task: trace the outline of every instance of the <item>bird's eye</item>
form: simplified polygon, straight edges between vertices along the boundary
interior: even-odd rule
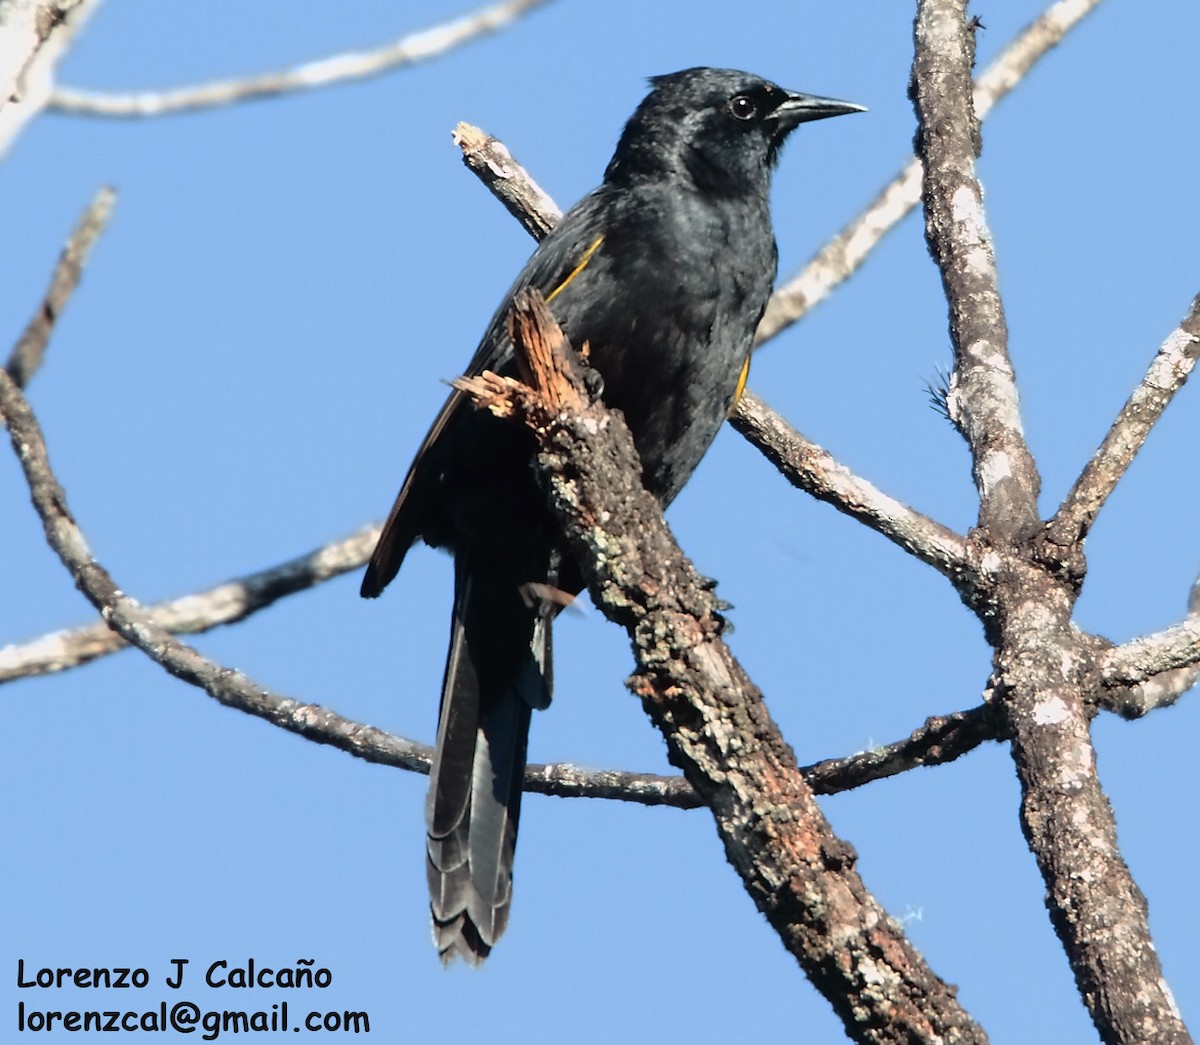
[[[740,120],[748,120],[754,117],[757,112],[757,103],[749,96],[744,94],[735,96],[730,100],[729,105],[730,110],[734,117]]]

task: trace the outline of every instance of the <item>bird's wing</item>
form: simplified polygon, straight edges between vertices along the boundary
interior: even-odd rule
[[[598,189],[571,209],[534,252],[502,301],[464,374],[475,377],[485,371],[505,372],[512,363],[512,346],[506,332],[506,318],[514,296],[522,289],[535,286],[548,300],[577,275],[595,255],[603,236],[604,194]],[[362,597],[376,598],[397,573],[409,548],[422,531],[428,495],[441,471],[441,445],[458,414],[466,407],[466,394],[454,388],[443,405],[416,454],[385,523],[360,587]]]

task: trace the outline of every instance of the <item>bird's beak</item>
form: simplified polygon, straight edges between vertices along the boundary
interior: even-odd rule
[[[775,110],[771,117],[780,125],[780,130],[789,130],[802,123],[818,120],[850,113],[867,111],[865,106],[830,98],[789,92],[786,98]]]

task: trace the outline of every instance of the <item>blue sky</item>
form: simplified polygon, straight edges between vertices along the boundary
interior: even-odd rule
[[[203,588],[342,537],[386,512],[415,447],[532,242],[461,165],[450,132],[464,118],[501,137],[563,207],[595,185],[647,76],[701,63],[746,68],[798,89],[859,101],[870,114],[801,128],[784,152],[773,194],[782,276],[792,273],[890,177],[910,151],[910,4],[557,0],[506,32],[379,80],[206,113],[132,123],[43,115],[0,166],[0,341],[12,344],[38,301],[68,229],[99,184],[118,188],[118,208],[29,392],[72,507],[96,554],[127,592],[146,602]],[[16,959],[31,965],[142,966],[165,977],[171,958],[287,965],[307,957],[332,971],[333,987],[289,998],[294,1008],[363,1009],[383,1040],[462,1039],[476,1022],[498,1043],[567,1034],[574,1042],[718,1040],[785,1035],[807,1042],[840,1041],[841,1027],[751,906],[704,813],[527,797],[509,932],[483,970],[441,969],[429,941],[423,867],[423,778],[362,763],[228,710],[128,651],[76,671],[6,686],[0,779],[9,886],[1,910],[7,1027],[19,1001],[41,1008],[98,1008],[95,992],[16,990]],[[1043,511],[1054,508],[1199,287],[1194,54],[1200,7],[1181,0],[1146,7],[1109,0],[988,119],[981,165],[1029,439],[1043,473]],[[977,704],[990,662],[978,625],[943,580],[875,535],[787,487],[756,452],[728,429],[668,516],[683,547],[735,606],[733,644],[804,763],[900,739],[926,718]],[[1096,1040],[1042,906],[1043,886],[1018,830],[1018,789],[1008,751],[993,744],[950,766],[916,772],[821,802],[836,830],[857,847],[863,878],[997,1042]],[[928,404],[924,385],[950,362],[944,303],[917,217],[911,216],[833,298],[755,357],[750,385],[812,438],[889,493],[963,532],[976,510],[965,445]],[[432,739],[449,612],[450,561],[423,549],[378,603],[362,602],[349,575],[194,644],[277,691],[411,737]],[[438,1],[327,3],[107,0],[61,69],[71,86],[142,90],[277,68],[344,49],[369,47],[468,10]],[[1092,535],[1078,623],[1120,641],[1177,621],[1200,564],[1196,389],[1183,390],[1103,513]],[[1156,943],[1185,1018],[1200,1019],[1194,963],[1197,778],[1192,765],[1200,714],[1195,695],[1136,724],[1100,718],[1094,738],[1125,854],[1149,902]],[[632,664],[623,634],[594,611],[564,615],[556,634],[556,702],[534,725],[530,759],[667,772],[663,744],[622,684]],[[0,454],[1,645],[89,619],[90,611],[44,543],[11,455]],[[986,63],[1040,6],[1016,0],[981,13],[980,62]],[[195,990],[197,1003],[220,1008],[270,1007],[277,993]],[[150,989],[108,998],[123,1007],[154,1008],[167,992]]]

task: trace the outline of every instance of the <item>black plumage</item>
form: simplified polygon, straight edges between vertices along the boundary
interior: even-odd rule
[[[711,443],[740,391],[754,333],[773,286],[777,257],[768,204],[770,174],[784,138],[800,123],[859,110],[854,104],[790,92],[751,74],[700,67],[653,79],[651,91],[627,124],[600,186],[572,208],[536,249],[491,321],[466,373],[512,372],[512,350],[504,323],[516,291],[536,286],[574,345],[589,345],[589,361],[602,378],[604,402],[622,411],[640,455],[646,488],[665,505],[675,497]],[[436,942],[442,956],[482,961],[505,928],[511,898],[512,868],[531,710],[545,708],[551,697],[550,622],[560,603],[540,596],[552,590],[574,595],[583,587],[579,571],[565,550],[534,473],[532,436],[519,426],[472,409],[456,390],[440,412],[409,470],[363,580],[362,595],[374,598],[393,577],[417,536],[455,557],[455,602],[427,811],[427,864]]]

